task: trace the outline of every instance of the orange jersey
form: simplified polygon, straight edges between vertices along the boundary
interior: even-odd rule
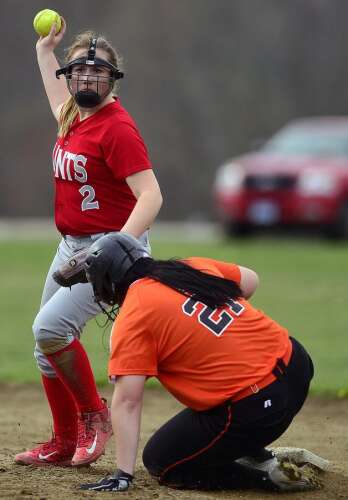
[[[145,278],[137,281],[131,285],[112,330],[109,369],[109,376],[132,375],[156,376],[169,392],[185,405],[196,410],[204,410],[221,404],[249,386],[256,384],[271,374],[278,358],[283,358],[287,353],[290,358],[291,344],[287,330],[282,327],[244,299],[235,300],[225,307],[213,310],[201,303],[149,278]],[[240,284],[240,271],[238,266],[210,259],[197,257],[185,260],[188,264],[205,272],[230,279]]]

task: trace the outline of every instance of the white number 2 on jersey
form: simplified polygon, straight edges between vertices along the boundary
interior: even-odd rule
[[[84,211],[92,209],[99,209],[99,203],[95,198],[95,191],[93,187],[89,185],[83,185],[79,190],[80,194],[84,197],[81,204],[81,210]]]

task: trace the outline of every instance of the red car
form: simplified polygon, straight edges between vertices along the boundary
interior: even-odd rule
[[[244,235],[257,227],[296,226],[317,227],[335,237],[348,238],[348,117],[321,117],[303,119],[291,122],[272,137],[260,150],[230,159],[218,169],[214,187],[214,195],[218,216],[228,234],[233,235]]]

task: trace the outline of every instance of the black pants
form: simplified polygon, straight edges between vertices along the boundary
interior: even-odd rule
[[[313,376],[313,365],[309,355],[298,341],[292,338],[293,350],[291,358],[284,375],[280,374],[277,380],[257,393],[235,403],[229,401],[213,409],[199,412],[188,408],[182,411],[166,423],[150,438],[143,452],[143,462],[150,474],[158,478],[160,483],[176,488],[211,490],[253,487],[268,488],[264,473],[254,472],[235,463],[234,460],[244,456],[258,456],[264,454],[264,448],[283,434],[301,408],[307,396],[310,382]]]

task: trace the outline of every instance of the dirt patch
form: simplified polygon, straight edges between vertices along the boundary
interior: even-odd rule
[[[46,440],[51,432],[50,428],[49,411],[40,387],[0,385],[0,498],[13,499],[64,500],[102,497],[102,500],[115,499],[115,493],[91,493],[78,490],[79,483],[97,479],[114,469],[113,443],[109,445],[106,455],[90,468],[77,469],[49,467],[41,468],[18,466],[13,464],[13,455],[33,445],[33,443]],[[262,492],[243,492],[239,491],[208,493],[171,490],[160,486],[148,476],[139,459],[136,474],[136,482],[130,491],[122,494],[122,498],[129,498],[133,500],[167,499],[190,500],[226,499],[241,500],[271,500],[275,498],[301,500],[317,500],[348,499],[348,400],[326,400],[311,397],[307,402],[303,410],[286,434],[275,444],[279,446],[292,446],[303,447],[331,461],[331,471],[322,475],[325,489],[314,492],[276,495]],[[157,428],[181,408],[179,404],[164,391],[153,389],[146,391],[143,415],[141,442],[141,448]],[[101,391],[110,399],[110,387]]]

